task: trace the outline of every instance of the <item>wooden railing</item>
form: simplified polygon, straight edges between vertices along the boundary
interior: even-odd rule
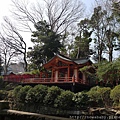
[[[28,84],[32,83],[30,84],[34,83],[38,84],[41,83],[39,84],[46,83],[72,83],[76,82],[82,84],[86,84],[84,85],[90,84],[88,82],[82,79],[77,79],[74,77],[65,77],[51,78],[42,78],[31,76],[33,77],[27,76],[23,76],[19,75],[21,76],[17,75],[18,76],[12,75],[14,76],[4,77],[4,81],[12,82],[19,83]]]
[[[72,77],[59,77],[57,80],[57,82],[73,82],[73,81]]]
[[[3,80],[5,81],[19,83],[23,81],[21,80],[32,78],[39,78],[39,76],[35,75],[30,75],[24,74],[26,75],[9,75],[3,76],[4,79]]]
[[[51,78],[27,78],[29,79],[24,79],[20,82],[25,83],[46,83],[51,81]]]
[[[68,78],[62,77],[58,78],[32,78],[24,79],[20,82],[25,83],[51,83],[64,82],[73,82],[73,81],[72,77],[66,77]]]

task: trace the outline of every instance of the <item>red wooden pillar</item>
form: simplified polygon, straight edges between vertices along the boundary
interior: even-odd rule
[[[69,80],[70,76],[70,66],[68,64],[68,70],[67,81]]]
[[[77,79],[76,77],[77,80],[75,81],[79,81],[79,79],[78,74],[79,70],[77,67]]]
[[[75,83],[75,76],[72,77],[72,82]]]
[[[78,81],[78,68],[76,67],[75,66],[74,71],[75,80]]]
[[[42,72],[40,72],[40,78],[42,78]]]
[[[52,83],[54,80],[54,69],[52,67],[52,72],[51,79]]]
[[[45,77],[48,78],[48,73],[47,74],[46,72]]]
[[[58,82],[58,78],[59,72],[57,68],[55,71],[55,82]]]

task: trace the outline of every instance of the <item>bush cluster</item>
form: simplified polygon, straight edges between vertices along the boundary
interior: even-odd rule
[[[19,106],[28,104],[29,106],[37,104],[37,105],[41,106],[52,107],[64,110],[76,108],[77,109],[82,107],[80,106],[84,106],[87,107],[86,101],[83,100],[88,100],[88,95],[85,93],[83,93],[80,95],[79,96],[80,92],[77,94],[76,92],[76,94],[68,90],[64,90],[56,86],[49,87],[42,85],[37,85],[33,87],[32,87],[28,85],[23,87],[19,85],[20,86],[15,87],[13,91],[9,93],[11,94],[9,95],[8,95],[10,98],[10,100],[14,101],[14,104],[18,106],[15,107],[19,107]],[[77,104],[81,102],[83,103],[79,104]],[[11,97],[12,96],[13,99],[11,99]],[[82,98],[80,97],[83,96]]]
[[[64,110],[70,109],[74,109],[79,110],[83,108],[92,107],[106,107],[114,105],[115,106],[119,106],[120,102],[120,94],[119,96],[120,90],[120,85],[119,85],[112,89],[109,87],[101,87],[97,86],[93,87],[88,91],[84,91],[76,93],[66,90],[64,90],[56,86],[49,87],[47,86],[41,85],[37,85],[33,87],[26,85],[28,86],[21,87],[23,86],[18,86],[14,88],[14,90],[9,93],[8,98],[10,97],[10,100],[13,101],[14,105],[17,105],[17,108],[20,109],[21,105],[26,105],[31,106],[36,104],[36,105],[49,107],[53,107]],[[11,98],[12,95],[12,100]]]

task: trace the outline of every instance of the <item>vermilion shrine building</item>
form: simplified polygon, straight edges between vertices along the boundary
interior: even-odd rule
[[[58,54],[57,54],[50,60],[45,64],[42,66],[46,69],[45,70],[40,72],[40,76],[38,77],[33,76],[25,75],[21,77],[20,76],[18,77],[15,75],[14,74],[9,80],[7,77],[3,80],[10,81],[11,79],[11,82],[13,77],[14,79],[14,75],[15,76],[18,78],[13,81],[15,82],[15,81],[19,82],[18,81],[22,84],[41,84],[48,85],[50,86],[55,85],[64,89],[68,89],[74,91],[80,91],[84,89],[89,89],[90,85],[90,80],[88,79],[87,78],[85,74],[80,71],[80,67],[81,68],[85,66],[91,66],[92,64],[92,62],[88,59],[87,58],[81,59],[71,59],[62,55]]]

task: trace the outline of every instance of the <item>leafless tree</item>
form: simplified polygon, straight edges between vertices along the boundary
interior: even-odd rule
[[[7,47],[15,51],[16,52],[18,53],[16,54],[22,54],[23,55],[23,59],[25,64],[25,68],[24,66],[25,71],[27,71],[27,67],[26,52],[27,54],[26,47],[26,43],[20,33],[15,26],[16,25],[13,25],[11,21],[6,17],[4,17],[4,23],[2,25],[2,29],[5,37],[4,40],[7,45]]]
[[[19,22],[22,27],[22,31],[23,30],[23,26],[27,31],[28,29],[32,31],[32,28],[30,27],[30,23],[33,23],[35,25],[37,22],[45,20],[48,22],[51,27],[51,29],[55,32],[60,33],[64,33],[69,26],[74,23],[78,21],[79,21],[82,16],[84,10],[83,3],[79,0],[41,0],[35,4],[30,7],[30,4],[24,0],[12,0],[13,5],[12,12],[16,20],[19,21]]]
[[[7,37],[6,39],[0,32],[0,47],[1,45],[0,50],[1,58],[3,62],[4,70],[4,74],[7,74],[9,65],[10,65],[10,62],[14,59],[12,58],[16,57],[17,53],[15,50],[7,45],[6,41]]]

